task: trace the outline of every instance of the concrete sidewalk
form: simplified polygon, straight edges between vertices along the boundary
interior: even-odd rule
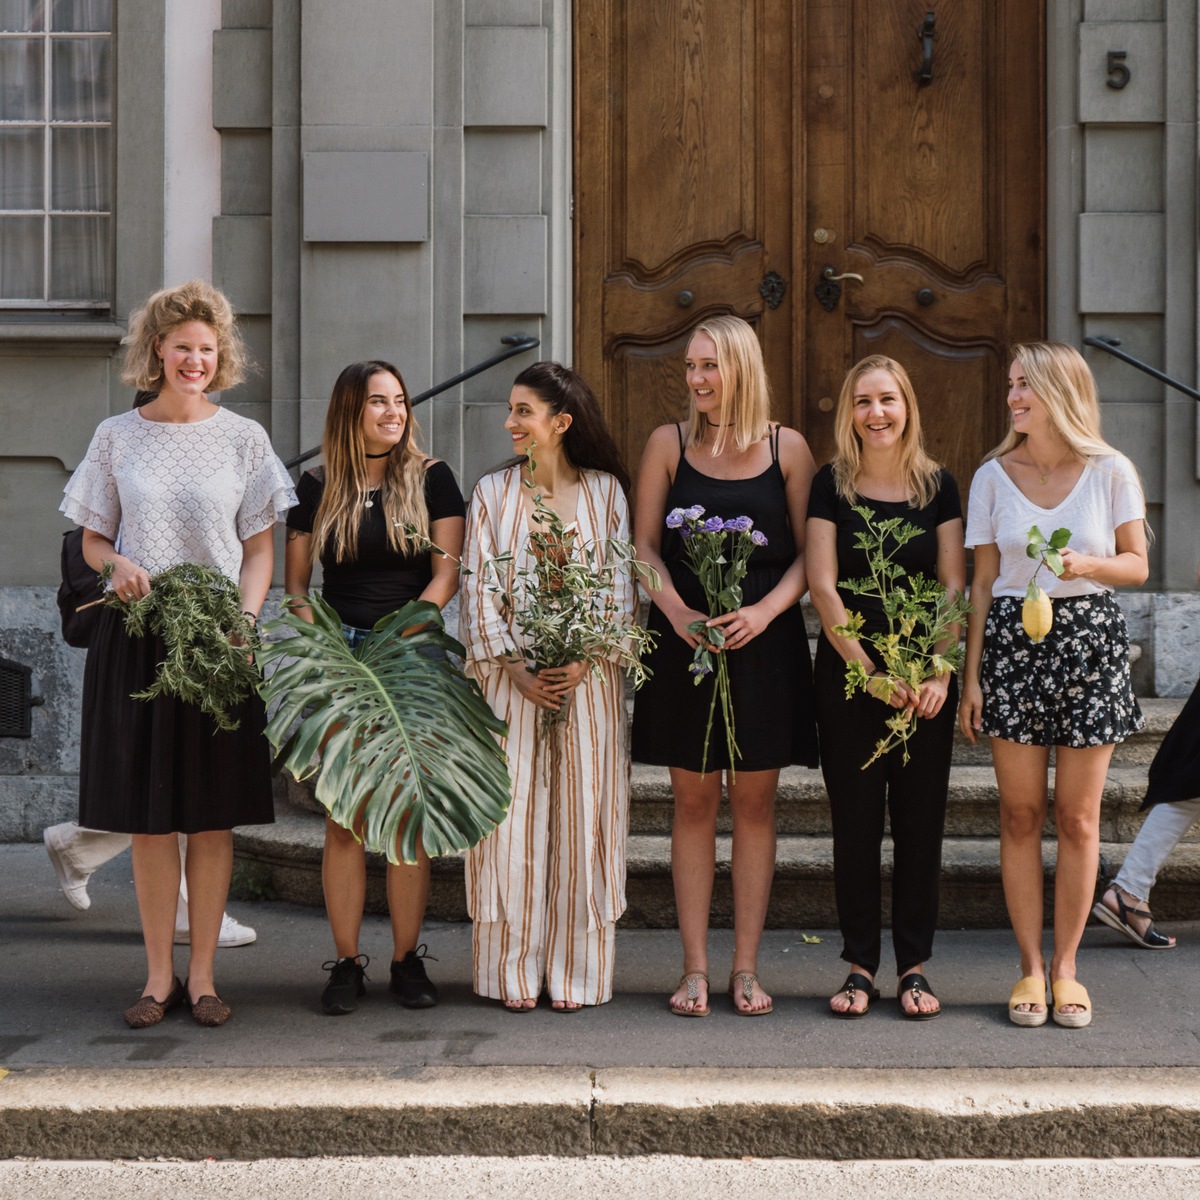
[[[41,845],[0,845],[0,1070],[0,1155],[72,1158],[154,1155],[257,1157],[339,1153],[620,1154],[782,1155],[836,1158],[1200,1156],[1200,924],[1173,925],[1181,947],[1159,954],[1136,949],[1103,927],[1089,927],[1080,961],[1097,1013],[1089,1030],[1019,1029],[1008,1022],[1003,1004],[1017,975],[1015,948],[1008,931],[942,932],[928,973],[946,1008],[936,1023],[901,1019],[890,966],[879,974],[885,998],[860,1022],[828,1018],[826,1000],[845,975],[838,935],[818,930],[767,932],[759,967],[776,1012],[757,1021],[738,1018],[721,992],[733,944],[729,930],[712,934],[713,1016],[706,1021],[675,1019],[665,1005],[679,972],[678,939],[672,931],[624,930],[617,937],[617,994],[610,1004],[566,1017],[545,1007],[521,1018],[471,993],[470,927],[443,923],[427,927],[431,975],[443,992],[440,1006],[416,1013],[397,1006],[386,990],[390,942],[384,919],[367,918],[362,946],[371,958],[369,992],[355,1015],[329,1019],[317,1006],[330,946],[323,912],[275,902],[232,905],[236,915],[258,929],[258,943],[218,954],[218,983],[235,1016],[222,1030],[200,1029],[180,1010],[147,1032],[127,1030],[120,1013],[139,993],[144,965],[127,854],[92,879],[92,909],[78,914],[62,897]]]

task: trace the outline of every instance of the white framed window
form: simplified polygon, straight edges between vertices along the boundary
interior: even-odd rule
[[[112,286],[113,113],[112,0],[0,0],[0,309],[105,310],[110,306]]]

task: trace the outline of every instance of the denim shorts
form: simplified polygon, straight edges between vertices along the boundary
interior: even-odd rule
[[[362,644],[372,631],[372,630],[356,627],[343,623],[341,627],[347,645],[351,650],[355,649]]]

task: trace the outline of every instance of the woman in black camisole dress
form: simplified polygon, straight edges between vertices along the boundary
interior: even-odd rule
[[[636,540],[639,557],[658,568],[663,579],[649,621],[660,637],[649,661],[654,676],[637,695],[633,726],[633,759],[669,767],[675,804],[672,838],[672,865],[685,971],[669,1006],[679,1016],[708,1015],[707,937],[715,861],[716,822],[723,774],[735,769],[726,782],[733,816],[734,956],[729,990],[737,1013],[750,1016],[770,1013],[773,1002],[757,980],[757,958],[774,869],[775,843],[774,805],[779,768],[792,764],[817,765],[809,647],[798,601],[806,589],[803,559],[804,516],[814,465],[806,443],[799,433],[769,423],[769,393],[759,345],[751,327],[737,317],[713,317],[697,328],[688,346],[689,415],[682,425],[663,425],[651,435],[642,459],[637,489]],[[699,504],[711,515],[749,517],[768,540],[750,556],[741,610],[715,619],[724,628],[740,758],[730,764],[718,711],[709,745],[705,774],[701,774],[703,746],[715,675],[695,685],[688,669],[698,638],[685,627],[708,616],[702,586],[686,564],[682,538],[664,525],[668,511]]]

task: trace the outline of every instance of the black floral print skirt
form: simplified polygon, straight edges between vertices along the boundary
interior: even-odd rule
[[[1053,624],[1046,638],[1036,645],[1023,630],[1021,598],[999,597],[993,600],[987,616],[981,678],[983,697],[983,730],[987,735],[1027,745],[1083,748],[1120,743],[1145,724],[1130,682],[1128,636],[1124,617],[1113,595],[1106,592],[1053,600]]]

